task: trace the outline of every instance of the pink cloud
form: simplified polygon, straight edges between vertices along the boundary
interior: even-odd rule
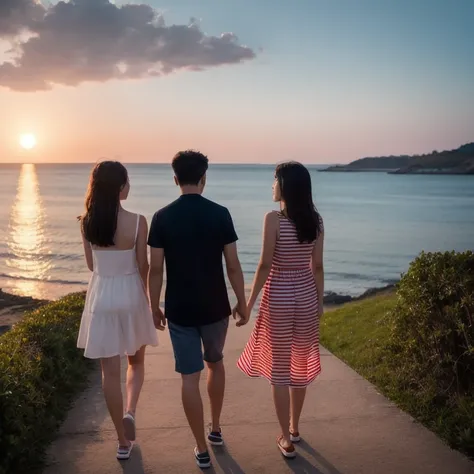
[[[103,82],[114,79],[136,79],[160,76],[183,70],[197,71],[228,64],[234,64],[255,58],[255,52],[250,48],[240,44],[234,33],[224,33],[219,36],[206,35],[193,19],[186,25],[166,25],[163,17],[151,6],[144,4],[129,4],[117,6],[108,0],[72,0],[67,3],[63,1],[46,8],[32,0],[5,0],[0,5],[0,39],[6,39],[14,43],[17,54],[14,60],[0,64],[0,86],[20,91],[49,90],[56,84],[75,86],[85,82]],[[18,43],[17,35],[27,30],[29,37],[23,43]]]

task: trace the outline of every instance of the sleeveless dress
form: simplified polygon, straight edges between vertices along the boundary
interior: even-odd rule
[[[135,249],[140,216],[137,215],[134,248],[126,250],[102,250],[92,249],[93,257],[93,271],[89,284],[78,336],[77,347],[85,349],[84,357],[93,359],[127,355],[133,355],[144,345],[158,346],[158,340],[144,286],[138,270]]]
[[[308,386],[320,373],[318,295],[311,267],[311,259],[314,243],[299,243],[295,225],[282,214],[278,212],[280,233],[274,252],[272,267],[264,288],[258,315],[252,334],[237,364],[244,373],[251,377],[263,377],[269,380],[272,385],[282,385],[300,388]]]

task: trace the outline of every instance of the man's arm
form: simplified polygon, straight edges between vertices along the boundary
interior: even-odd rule
[[[160,302],[163,283],[164,259],[164,231],[162,223],[159,213],[156,213],[152,220],[148,240],[148,244],[150,247],[150,263],[148,277],[148,288],[151,308],[156,329],[161,330],[165,330],[166,319],[160,308]]]
[[[164,260],[164,248],[155,248],[151,247],[150,267],[148,277],[148,286],[151,308],[153,315],[155,327],[160,330],[164,330],[166,325],[166,319],[160,308],[160,301],[163,282]]]
[[[136,254],[137,264],[139,271],[141,277],[145,288],[147,288],[147,280],[149,269],[148,257],[147,250],[147,241],[148,227],[147,222],[145,217],[140,215],[139,220],[139,225],[137,239],[135,249],[136,247]]]
[[[238,313],[240,317],[237,326],[245,325],[248,321],[249,317],[246,307],[245,291],[245,287],[243,274],[237,251],[237,246],[236,242],[224,246],[224,255],[228,277],[237,299],[237,304],[233,311],[234,318],[236,317],[236,313]]]
[[[244,278],[237,251],[237,243],[238,237],[235,230],[232,218],[228,210],[226,209],[222,227],[223,231],[222,239],[223,251],[226,264],[227,272],[228,277],[237,299],[237,303],[232,312],[234,319],[239,315],[239,319],[235,325],[242,326],[248,322],[249,316],[246,303]]]

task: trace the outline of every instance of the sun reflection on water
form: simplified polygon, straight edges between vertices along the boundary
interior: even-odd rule
[[[45,278],[50,265],[47,251],[44,231],[45,215],[39,191],[39,185],[35,164],[23,164],[21,170],[18,182],[16,198],[10,216],[10,238],[8,244],[11,256],[7,263],[10,268],[10,274],[14,281],[14,291],[36,297],[42,297],[42,282]]]

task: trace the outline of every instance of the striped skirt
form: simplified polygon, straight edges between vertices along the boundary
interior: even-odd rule
[[[309,385],[321,372],[319,345],[319,330],[318,297],[314,279],[310,269],[298,270],[272,270],[265,285],[256,323],[250,338],[237,364],[244,373],[251,377],[264,377],[272,384],[303,388]]]

